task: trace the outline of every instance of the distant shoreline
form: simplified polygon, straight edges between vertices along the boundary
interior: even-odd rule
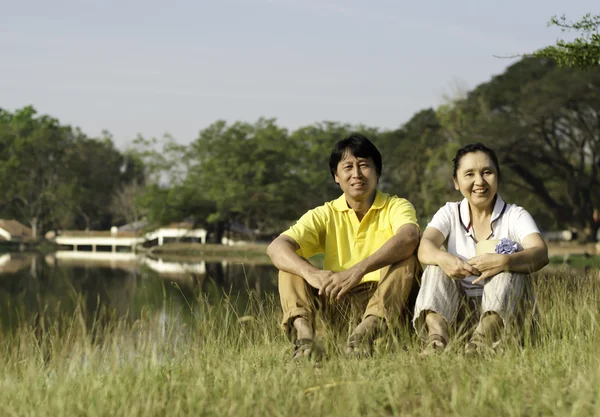
[[[229,246],[217,244],[183,243],[168,243],[163,245],[151,247],[143,251],[147,256],[155,256],[167,260],[193,260],[194,258],[205,260],[212,258],[223,260],[242,261],[253,261],[257,263],[270,263],[270,258],[266,255],[267,243],[252,243]]]

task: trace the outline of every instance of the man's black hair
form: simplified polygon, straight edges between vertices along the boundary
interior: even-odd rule
[[[365,136],[359,133],[351,133],[350,135],[337,143],[331,153],[329,160],[329,165],[331,173],[334,178],[337,171],[337,166],[347,152],[356,157],[365,158],[371,158],[375,164],[377,175],[380,178],[382,171],[382,161],[381,154],[372,142]]]

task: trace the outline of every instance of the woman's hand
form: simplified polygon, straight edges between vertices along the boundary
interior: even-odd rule
[[[481,275],[472,283],[475,284],[488,278],[492,277],[501,272],[504,272],[508,270],[508,255],[498,254],[481,254],[483,255],[476,256],[468,260],[469,264],[481,272]]]
[[[458,257],[453,255],[446,252],[441,252],[437,260],[437,264],[444,272],[447,276],[453,279],[462,279],[469,276],[476,275],[480,275],[480,271],[474,266]]]

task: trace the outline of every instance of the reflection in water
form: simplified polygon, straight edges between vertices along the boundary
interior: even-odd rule
[[[242,314],[251,300],[262,301],[264,294],[276,292],[276,270],[270,265],[234,262],[171,262],[132,255],[111,257],[106,254],[88,254],[75,256],[58,252],[45,257],[32,254],[5,254],[0,256],[0,326],[5,330],[15,329],[24,325],[39,325],[42,320],[48,322],[57,317],[71,316],[80,310],[88,327],[98,323],[99,318],[116,316],[133,321],[148,313],[164,319],[165,312],[178,311],[177,320],[189,319],[191,311],[198,302],[218,303],[225,298]]]

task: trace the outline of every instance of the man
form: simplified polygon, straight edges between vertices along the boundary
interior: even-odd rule
[[[362,314],[362,320],[349,336],[346,353],[359,355],[370,352],[372,343],[386,325],[394,325],[400,317],[407,302],[414,279],[420,271],[420,266],[414,254],[419,240],[419,232],[414,207],[406,200],[380,192],[377,187],[382,168],[381,155],[375,146],[363,135],[355,133],[337,143],[330,156],[329,165],[332,176],[343,192],[342,196],[304,214],[297,223],[274,240],[267,249],[267,253],[279,271],[279,290],[283,313],[282,328],[294,345],[294,358],[319,356],[320,350],[314,342],[316,302],[320,301],[325,310],[329,307],[339,311],[343,305],[358,306]],[[324,254],[324,269],[320,270],[306,260],[319,252]]]

